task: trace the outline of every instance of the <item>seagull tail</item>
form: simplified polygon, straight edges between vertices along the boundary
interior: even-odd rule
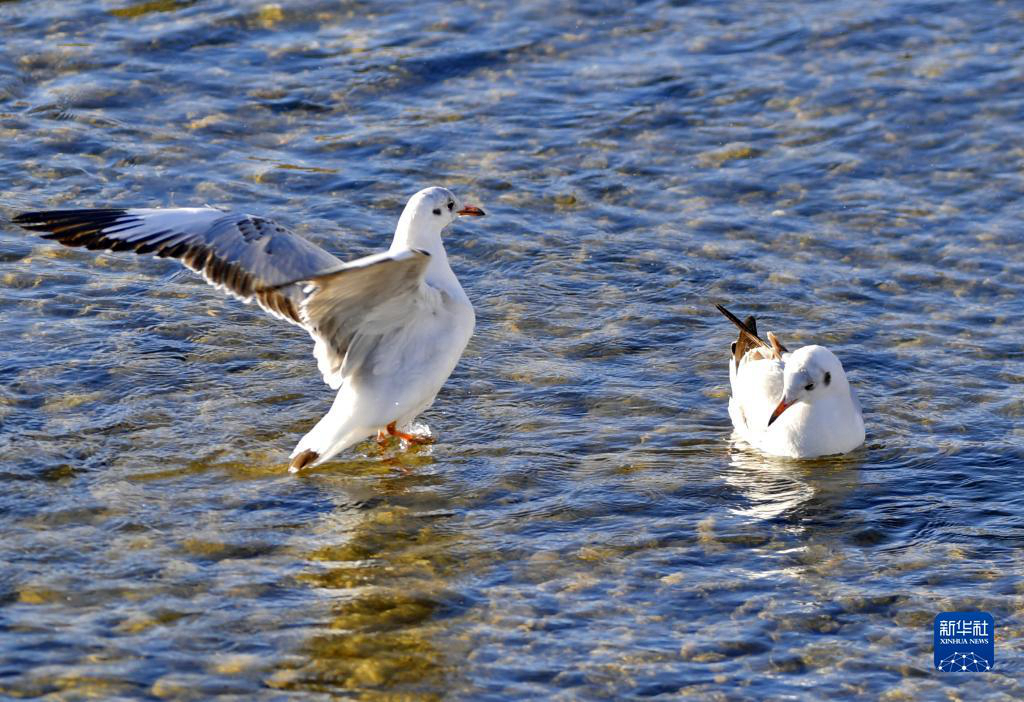
[[[297,472],[304,468],[318,465],[328,460],[340,452],[373,434],[374,430],[361,426],[356,426],[344,417],[339,417],[332,409],[302,438],[291,453],[290,472]]]

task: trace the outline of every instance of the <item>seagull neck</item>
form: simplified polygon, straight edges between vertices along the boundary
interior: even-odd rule
[[[449,265],[447,255],[439,232],[424,236],[422,232],[413,235],[408,227],[398,226],[390,250],[392,252],[412,249],[424,251],[430,255],[425,276],[428,281],[437,284],[444,284],[456,279]]]
[[[410,227],[399,226],[396,230],[391,247],[391,251],[410,249],[425,251],[433,257],[446,260],[444,246],[439,232],[412,231]]]

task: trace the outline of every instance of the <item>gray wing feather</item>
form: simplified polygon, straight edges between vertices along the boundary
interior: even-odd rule
[[[389,332],[403,326],[409,314],[415,312],[423,278],[430,257],[428,253],[416,250],[405,250],[394,253],[388,252],[359,259],[328,273],[303,279],[307,295],[300,305],[299,312],[300,318],[316,342],[314,352],[325,381],[333,388],[339,388],[344,377],[358,369],[365,359]]]
[[[306,328],[315,341],[314,353],[326,383],[338,389],[345,374],[361,364],[388,331],[402,324],[403,314],[409,313],[429,260],[429,253],[409,250],[369,256],[347,264],[312,243],[266,219],[204,207],[169,209],[107,209],[28,212],[17,216],[14,222],[29,230],[46,232],[43,236],[68,246],[123,251],[177,259],[218,288],[245,302],[255,302],[272,315]]]
[[[62,210],[22,213],[13,222],[29,230],[47,232],[43,236],[68,246],[118,251],[129,250],[142,254],[174,258],[201,275],[212,285],[247,303],[254,301],[273,316],[303,326],[298,309],[303,297],[299,286],[282,284],[339,267],[342,261],[309,241],[293,234],[270,220],[239,213],[228,213],[208,207],[199,208]]]

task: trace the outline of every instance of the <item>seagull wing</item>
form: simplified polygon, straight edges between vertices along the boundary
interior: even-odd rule
[[[716,308],[737,327],[740,333],[738,343],[733,347],[734,359],[737,365],[748,347],[762,347],[771,350],[776,357],[780,357],[789,351],[770,331],[768,335],[770,342],[766,342],[757,335],[756,320],[753,316],[748,316],[746,320],[742,321],[721,304],[716,304]]]
[[[738,433],[748,440],[752,434],[763,432],[767,425],[768,419],[782,397],[784,381],[784,359],[787,351],[772,333],[768,333],[770,344],[757,335],[756,319],[751,316],[742,321],[723,306],[716,305],[717,309],[739,329],[739,337],[732,347],[733,359],[730,366],[731,397],[729,406],[730,416]]]
[[[748,351],[736,369],[730,364],[730,378],[732,395],[730,401],[730,413],[735,427],[744,438],[764,432],[767,428],[769,418],[783,396],[784,388],[784,360],[766,357],[756,349]]]
[[[268,219],[203,207],[166,209],[96,209],[29,212],[18,215],[13,222],[29,230],[45,232],[43,238],[55,240],[67,246],[117,251],[130,250],[137,253],[178,259],[187,267],[203,276],[208,283],[247,303],[254,301],[274,317],[305,327],[298,311],[303,297],[299,286],[282,284],[336,268],[343,263],[340,259]]]
[[[301,279],[306,295],[299,308],[300,319],[315,341],[314,353],[325,382],[335,389],[340,387],[345,377],[359,369],[370,354],[395,333],[408,326],[411,317],[424,309],[425,289],[423,279],[430,257],[427,252],[416,250],[402,250],[373,255],[358,259],[326,273]]]

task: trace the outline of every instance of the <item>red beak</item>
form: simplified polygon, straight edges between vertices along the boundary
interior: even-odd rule
[[[782,400],[773,412],[768,422],[768,426],[771,426],[785,410],[789,408],[792,405],[786,403],[785,400]]]
[[[485,212],[478,207],[471,205],[466,205],[456,213],[465,216],[484,216]]]

